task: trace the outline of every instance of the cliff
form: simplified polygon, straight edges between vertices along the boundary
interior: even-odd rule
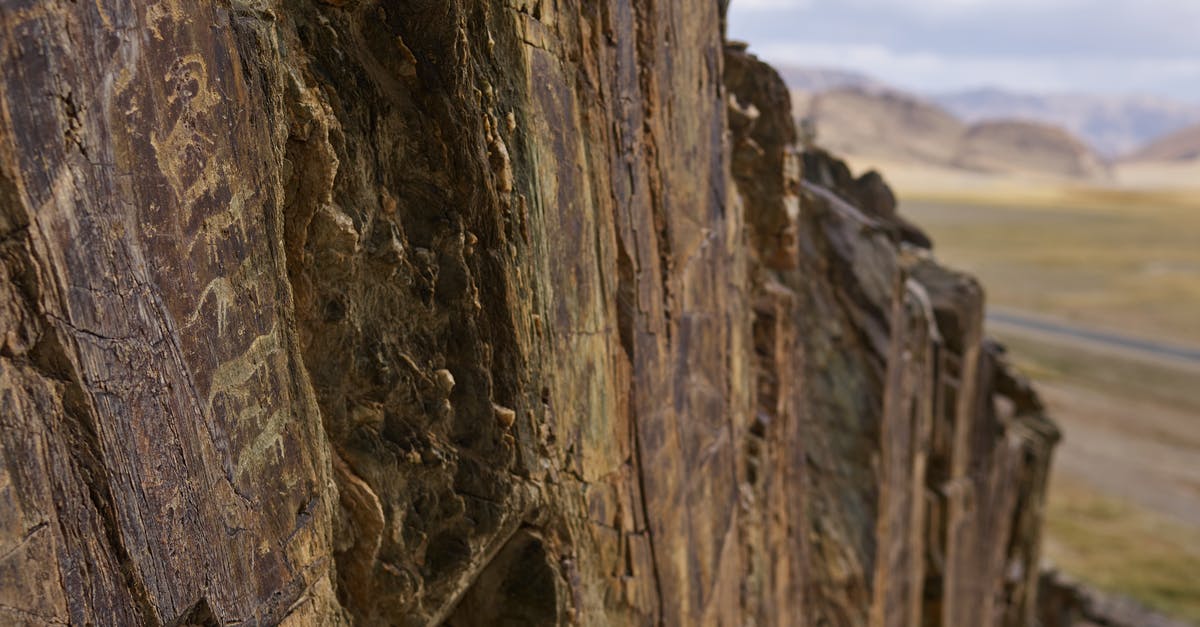
[[[830,155],[798,152],[786,89],[774,71],[721,39],[721,3],[509,0],[156,2],[5,2],[0,17],[0,597],[0,622],[20,624],[550,625],[555,624],[1030,625],[1034,619],[1040,510],[1055,431],[1033,392],[982,334],[983,293],[972,279],[937,266],[919,229],[897,217],[891,193],[876,174],[855,179]]]

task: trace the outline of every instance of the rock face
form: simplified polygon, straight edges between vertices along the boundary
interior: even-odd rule
[[[266,0],[56,3],[8,0],[0,22],[0,502],[0,622],[23,624],[553,625],[558,624],[1032,625],[1041,502],[1054,432],[1034,394],[981,334],[982,292],[971,279],[936,266],[919,229],[897,218],[890,192],[877,176],[857,179],[829,155],[798,153],[786,88],[771,69],[721,40],[722,3],[505,0],[271,2]]]
[[[758,419],[768,424],[800,418],[799,443],[807,460],[802,495],[807,529],[805,614],[817,625],[1033,625],[1040,511],[1051,447],[1058,435],[1032,389],[1005,364],[1001,348],[982,338],[983,293],[973,279],[941,268],[931,259],[926,236],[896,215],[894,200],[873,172],[855,180],[845,165],[820,152],[803,154],[803,181],[787,136],[776,131],[791,115],[783,84],[766,65],[734,52],[727,56],[727,78],[732,94],[733,172],[744,197],[751,236],[782,231],[798,235],[783,262],[752,264],[756,355],[772,355],[759,363],[759,395],[787,402],[760,410]],[[738,120],[749,110],[764,112],[739,133]],[[779,196],[763,182],[779,180],[785,192]],[[773,249],[758,243],[756,253]]]

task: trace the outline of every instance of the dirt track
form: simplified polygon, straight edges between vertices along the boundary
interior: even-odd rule
[[[1200,348],[1175,342],[1167,342],[1085,327],[1050,317],[1012,310],[992,307],[988,313],[988,325],[1013,329],[1023,333],[1049,336],[1060,342],[1078,343],[1090,350],[1116,352],[1135,358],[1159,360],[1166,364],[1200,369]]]
[[[1190,347],[1072,326],[1069,322],[1000,309],[989,312],[988,325],[993,332],[1024,337],[1073,355],[1075,368],[1055,377],[1038,379],[1038,387],[1065,436],[1056,454],[1055,472],[1068,480],[1083,483],[1106,495],[1143,507],[1200,528],[1200,418],[1193,405],[1173,404],[1142,397],[1093,378],[1088,368],[1098,360],[1111,359],[1154,365],[1157,370],[1135,370],[1140,376],[1151,377],[1165,369],[1200,379],[1200,355],[1192,356]]]
[[[1101,394],[1092,389],[1059,383],[1038,386],[1065,435],[1057,453],[1054,470],[1067,479],[1086,484],[1107,495],[1174,518],[1200,529],[1200,416],[1161,405]]]

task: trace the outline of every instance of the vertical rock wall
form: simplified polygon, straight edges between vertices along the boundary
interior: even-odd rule
[[[1058,435],[1030,386],[1006,365],[1002,348],[982,338],[983,293],[974,280],[936,265],[926,236],[896,213],[895,198],[874,172],[854,179],[845,164],[819,151],[798,153],[786,87],[774,71],[733,45],[726,56],[734,178],[745,199],[749,238],[760,262],[752,266],[755,316],[756,346],[770,406],[758,405],[765,424],[800,422],[795,432],[767,440],[805,458],[801,490],[784,493],[804,501],[801,526],[807,548],[799,550],[806,617],[816,625],[1033,625],[1040,518],[1051,449]]]
[[[921,232],[896,216],[890,193],[877,177],[854,178],[832,157],[797,152],[786,92],[774,71],[721,40],[721,2],[578,0],[299,1],[3,2],[0,12],[0,622],[36,624],[638,624],[1031,625],[1041,500],[1053,432],[1033,394],[981,335],[982,294],[973,281],[935,266]]]

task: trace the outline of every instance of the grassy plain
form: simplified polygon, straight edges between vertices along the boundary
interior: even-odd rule
[[[1036,380],[1043,397],[1066,436],[1057,451],[1047,506],[1046,558],[1063,570],[1106,591],[1130,597],[1159,610],[1200,624],[1200,462],[1200,370],[1090,351],[1075,345],[1062,345],[1022,335],[1018,330],[992,331],[1008,347],[1020,368]]]
[[[1115,190],[1033,190],[993,194],[984,199],[960,193],[902,201],[901,211],[931,232],[939,257],[978,276],[987,288],[990,303],[1020,310],[1049,314],[1062,319],[1137,336],[1156,337],[1200,344],[1200,193],[1163,192],[1156,193]]]
[[[1195,528],[1108,496],[1088,485],[1060,476],[1053,480],[1047,509],[1046,552],[1048,558],[1064,570],[1088,581],[1102,590],[1132,597],[1151,607],[1180,618],[1200,623],[1200,532]]]

